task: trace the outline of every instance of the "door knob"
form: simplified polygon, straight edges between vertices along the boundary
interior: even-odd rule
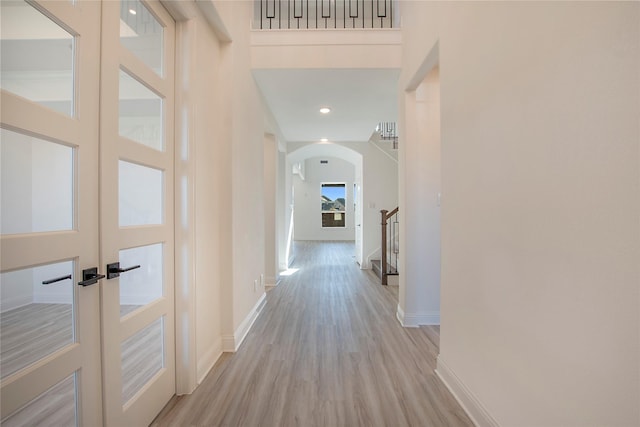
[[[119,277],[121,272],[122,273],[126,272],[142,267],[139,265],[135,265],[130,267],[124,268],[120,268],[120,263],[118,262],[114,262],[116,263],[107,264],[107,280]]]
[[[97,267],[86,269],[82,271],[82,281],[77,284],[85,287],[92,285],[96,283],[101,279],[105,278],[105,275],[98,274]]]

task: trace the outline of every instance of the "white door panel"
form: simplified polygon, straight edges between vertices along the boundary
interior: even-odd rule
[[[175,392],[174,319],[173,166],[174,22],[158,1],[17,1],[0,2],[2,45],[0,140],[2,211],[0,217],[0,341],[0,416],[2,425],[147,425]],[[81,287],[84,269],[96,268],[96,275],[108,274],[107,264],[120,262],[110,276]]]
[[[2,345],[1,416],[3,425],[22,425],[56,420],[65,425],[100,425],[102,421],[100,355],[99,282],[89,287],[78,286],[83,268],[98,267],[98,130],[99,62],[96,54],[100,47],[100,4],[90,1],[77,3],[4,1],[0,4],[2,20],[1,121],[2,133],[2,195],[1,280],[2,320],[0,324]]]
[[[105,397],[104,406],[106,425],[144,425],[150,423],[175,392],[173,269],[174,263],[173,228],[173,115],[174,78],[173,69],[175,23],[158,1],[142,2],[131,0],[126,2],[104,2],[102,10],[102,53],[101,142],[101,216],[101,251],[102,265],[118,262],[123,271],[119,277],[107,280],[102,292],[103,348],[109,349],[103,356],[103,368]]]

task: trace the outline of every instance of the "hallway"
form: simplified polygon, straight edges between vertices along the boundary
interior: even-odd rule
[[[379,286],[371,272],[360,270],[352,257],[354,247],[352,242],[322,242],[300,241],[295,244],[294,274],[282,278],[280,285],[268,292],[266,305],[237,353],[223,355],[203,382],[192,395],[173,398],[156,419],[152,426],[258,426],[472,426],[471,422],[434,373],[438,351],[439,327],[402,328],[396,319],[397,288]]]

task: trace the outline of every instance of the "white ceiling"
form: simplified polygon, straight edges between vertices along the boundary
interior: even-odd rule
[[[290,142],[317,142],[323,137],[333,142],[367,142],[379,121],[397,121],[397,83],[399,75],[399,69],[261,69],[254,71],[256,81],[286,140]],[[320,113],[318,109],[326,105],[333,111],[326,115]]]

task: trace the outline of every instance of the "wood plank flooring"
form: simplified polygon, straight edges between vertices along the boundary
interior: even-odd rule
[[[73,335],[73,317],[71,304],[58,304],[32,303],[0,314],[0,378],[4,378],[34,363],[48,355],[74,342]],[[121,318],[141,307],[138,305],[120,305]]]
[[[74,342],[73,333],[72,304],[52,304],[34,303],[0,314],[0,365],[1,377],[4,378],[40,360],[50,354]],[[132,397],[162,368],[163,360],[162,323],[158,320],[123,342],[120,347],[122,356],[122,400],[124,404]],[[36,425],[75,425],[75,381],[71,378],[63,381],[41,395],[24,408],[1,422],[3,426]],[[131,313],[141,307],[137,305],[121,305],[120,310],[121,317]]]
[[[395,317],[397,302],[397,288],[380,286],[372,273],[358,269],[353,257],[354,245],[348,242],[296,242],[294,267],[299,269],[267,294],[267,303],[238,352],[223,355],[193,395],[174,397],[153,422],[152,426],[452,426],[473,426],[469,419],[434,373],[440,332],[437,327],[406,329],[401,327]]]
[[[0,314],[0,363],[1,379],[6,377],[73,342],[73,317],[71,304],[31,304]]]
[[[54,426],[58,427],[77,426],[76,413],[75,388],[75,379],[73,375],[55,385],[35,399],[26,406],[16,412],[6,419],[2,420],[2,427],[46,426]]]

